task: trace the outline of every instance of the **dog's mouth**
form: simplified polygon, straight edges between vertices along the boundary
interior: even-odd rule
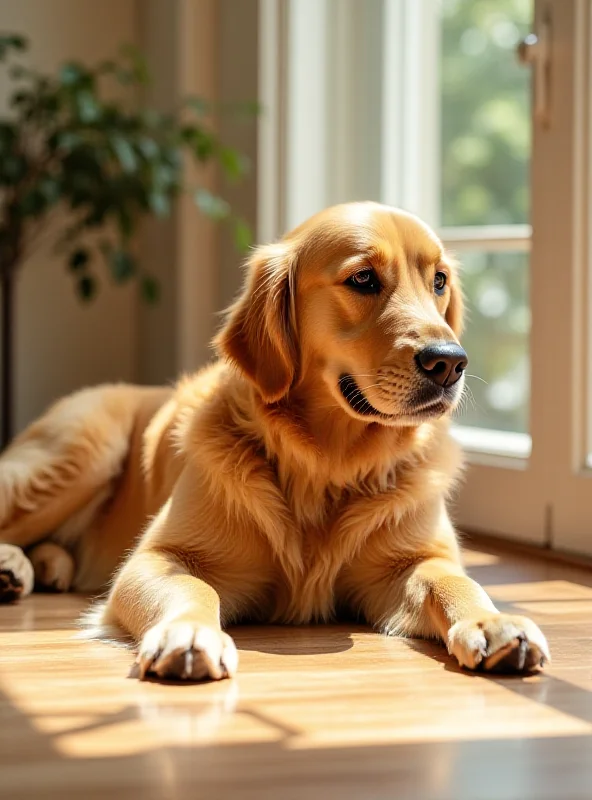
[[[448,387],[435,387],[425,388],[418,392],[410,405],[410,414],[419,417],[434,417],[441,416],[452,409],[456,400],[458,387],[455,385]]]
[[[457,386],[428,389],[424,388],[414,397],[407,410],[400,416],[420,418],[431,418],[441,416],[450,411],[453,406],[457,391]],[[376,417],[387,420],[392,420],[396,415],[390,415],[383,412],[374,407],[360,388],[354,378],[348,374],[344,374],[339,379],[339,388],[343,397],[354,412],[359,415],[369,417]]]
[[[356,413],[363,416],[372,416],[384,418],[390,418],[391,415],[385,414],[374,407],[367,398],[357,384],[354,378],[351,375],[345,374],[339,378],[339,387],[342,395],[352,410]]]

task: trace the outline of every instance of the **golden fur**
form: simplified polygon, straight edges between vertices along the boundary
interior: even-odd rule
[[[462,392],[462,381],[428,402],[415,355],[429,342],[457,342],[462,328],[462,300],[458,273],[435,235],[415,217],[371,202],[338,206],[320,213],[276,243],[259,248],[250,260],[245,288],[215,342],[222,359],[169,390],[116,386],[87,390],[63,400],[20,436],[0,459],[0,541],[27,548],[39,582],[90,591],[104,586],[142,530],[140,541],[115,576],[108,598],[87,618],[91,634],[108,638],[126,633],[139,645],[138,671],[185,678],[224,677],[237,669],[236,649],[223,627],[242,620],[302,623],[355,615],[386,633],[441,638],[464,666],[523,670],[542,664],[549,654],[543,634],[526,618],[499,614],[483,590],[465,575],[445,503],[462,464],[458,448],[448,434],[449,416]],[[340,389],[343,374],[352,376],[372,410],[348,400]],[[365,281],[369,270],[379,281],[381,291],[369,294],[352,289],[352,276]],[[441,294],[434,291],[435,272],[444,273],[447,283]],[[15,578],[11,591],[23,591]]]

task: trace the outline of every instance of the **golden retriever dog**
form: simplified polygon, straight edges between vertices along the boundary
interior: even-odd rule
[[[462,302],[458,271],[432,230],[411,214],[370,202],[341,205],[321,212],[276,243],[258,248],[250,259],[245,287],[215,341],[221,359],[169,390],[114,385],[85,390],[61,401],[17,438],[0,460],[0,543],[5,599],[28,593],[35,582],[62,590],[94,591],[106,585],[117,568],[107,599],[86,617],[90,635],[107,639],[126,635],[137,645],[137,674],[186,679],[222,679],[237,671],[237,650],[225,627],[243,621],[299,624],[357,617],[387,635],[439,638],[463,667],[520,671],[541,667],[549,657],[545,636],[528,618],[499,613],[483,589],[465,574],[446,502],[461,467],[460,451],[448,433],[451,413],[462,395],[467,357],[460,345]]]

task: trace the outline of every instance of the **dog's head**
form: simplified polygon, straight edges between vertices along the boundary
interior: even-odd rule
[[[414,425],[452,410],[461,396],[467,357],[458,340],[462,327],[462,297],[456,265],[447,257],[436,235],[415,216],[376,203],[355,203],[328,208],[285,236],[280,242],[257,249],[249,263],[246,285],[216,341],[220,349],[252,381],[266,403],[276,403],[291,393],[313,392],[357,419],[392,425]]]

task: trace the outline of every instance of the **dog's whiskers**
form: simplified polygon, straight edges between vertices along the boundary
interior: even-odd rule
[[[474,395],[469,386],[466,383],[461,394],[458,405],[453,414],[456,417],[461,416],[467,412],[469,403],[474,411],[478,410]]]
[[[488,382],[484,379],[477,375],[473,374],[465,373],[465,377],[468,378],[472,378],[478,380],[487,385],[488,385]]]

